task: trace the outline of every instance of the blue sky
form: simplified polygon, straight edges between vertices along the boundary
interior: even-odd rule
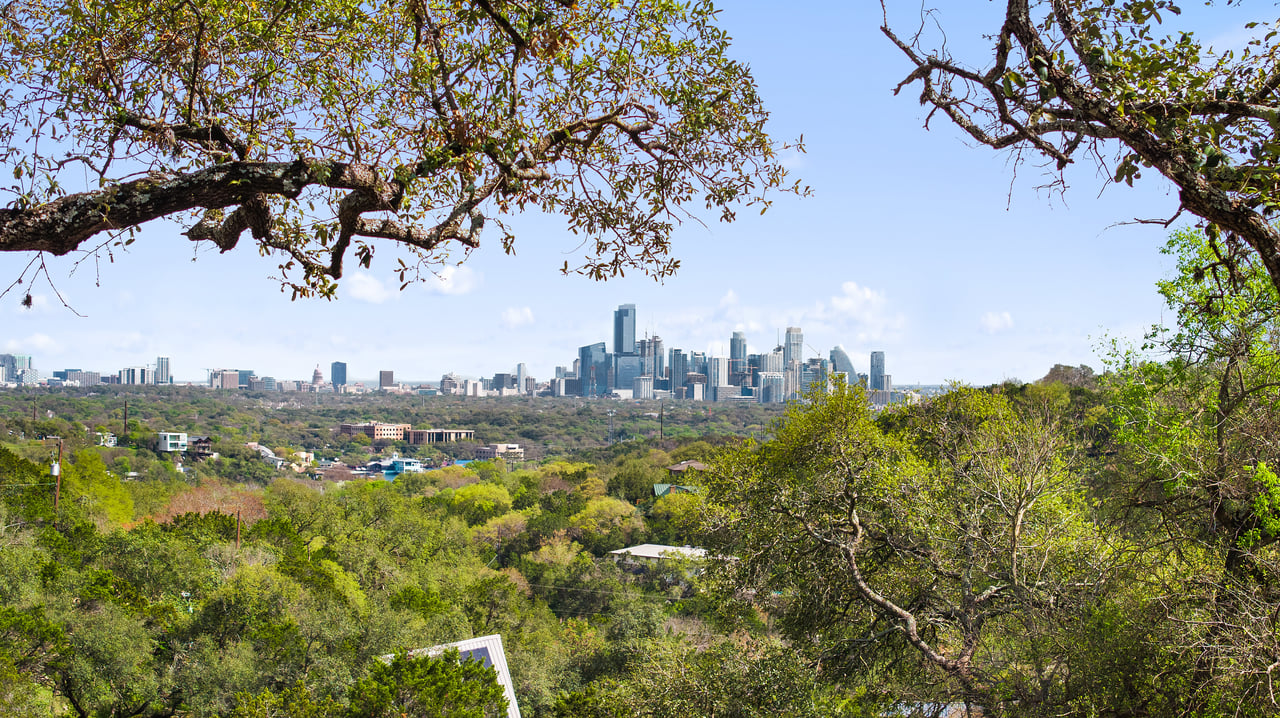
[[[865,372],[870,350],[883,350],[895,384],[1040,378],[1054,363],[1101,365],[1094,351],[1106,337],[1136,337],[1162,317],[1154,283],[1172,267],[1159,253],[1167,230],[1119,222],[1173,214],[1177,197],[1159,177],[1144,177],[1135,188],[1108,186],[1092,165],[1070,168],[1065,196],[1036,189],[1045,180],[1032,163],[1015,168],[1009,156],[974,146],[939,117],[927,132],[912,88],[895,98],[891,90],[910,68],[879,31],[878,3],[778,3],[736,0],[723,3],[722,23],[734,38],[735,56],[750,63],[772,114],[771,131],[779,140],[804,136],[808,152],[787,162],[815,194],[805,200],[781,197],[764,217],[746,210],[735,223],[679,228],[673,245],[683,269],[664,283],[633,276],[601,283],[558,273],[558,267],[581,256],[577,241],[557,218],[525,214],[510,221],[518,235],[516,257],[504,255],[493,237],[445,280],[399,291],[386,258],[367,271],[347,273],[336,301],[291,301],[270,278],[276,263],[244,249],[223,255],[188,242],[175,225],[155,224],[127,251],[73,268],[70,260],[51,260],[50,271],[73,313],[42,283],[35,286],[35,307],[24,310],[13,293],[0,301],[0,351],[30,353],[41,371],[73,367],[110,371],[169,355],[178,380],[204,380],[206,368],[249,368],[279,378],[308,378],[314,366],[345,360],[354,379],[376,377],[379,369],[393,369],[398,378],[434,380],[448,370],[475,377],[510,370],[523,361],[538,379],[573,361],[578,346],[610,339],[613,307],[636,303],[638,333],[657,333],[668,346],[727,355],[731,332],[746,331],[750,352],[770,350],[786,326],[801,326],[812,351],[823,356],[840,343]],[[1001,5],[964,0],[938,3],[952,50],[981,52]],[[1182,25],[1227,45],[1241,42],[1236,29],[1248,19],[1237,7],[1188,8]],[[890,19],[905,28],[919,20],[919,4],[894,2]],[[16,277],[30,256],[0,255],[0,277]]]

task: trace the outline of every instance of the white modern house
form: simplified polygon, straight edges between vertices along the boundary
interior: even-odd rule
[[[162,452],[185,452],[188,447],[188,437],[186,433],[178,432],[159,432],[157,435],[158,439],[157,444],[157,451]]]

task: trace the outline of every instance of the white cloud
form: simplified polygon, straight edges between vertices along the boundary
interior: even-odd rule
[[[993,334],[1012,329],[1014,325],[1014,321],[1009,311],[993,312],[986,312],[981,318],[980,322],[983,329],[989,334]]]
[[[149,347],[141,332],[135,331],[110,331],[101,335],[101,341],[107,344],[117,351],[133,354],[142,353]]]
[[[41,333],[37,333],[22,339],[8,341],[5,346],[8,353],[31,353],[40,352],[49,353],[58,351],[62,348],[59,343],[48,335]]]
[[[376,304],[381,304],[397,296],[397,292],[383,284],[379,279],[366,272],[357,272],[348,281],[348,287],[352,298],[361,301]]]
[[[862,322],[873,321],[883,315],[886,299],[884,294],[868,287],[862,287],[852,281],[847,281],[841,284],[841,294],[831,298],[830,302],[833,309],[849,318]]]
[[[450,295],[461,295],[469,293],[479,285],[480,275],[466,266],[450,266],[439,270],[433,279],[427,279],[424,285],[429,292]]]
[[[512,307],[508,308],[502,312],[502,323],[509,328],[513,328],[521,325],[533,323],[534,319],[533,313],[530,307]]]
[[[715,307],[690,307],[659,319],[659,326],[675,330],[675,341],[697,351],[704,347],[713,352],[727,351],[727,341],[732,331],[739,330],[748,332],[749,352],[770,351],[781,338],[777,333],[785,327],[796,326],[803,330],[810,343],[843,343],[847,346],[896,340],[906,323],[905,317],[894,309],[888,297],[881,291],[861,286],[851,280],[839,285],[838,293],[803,305],[782,306],[778,305],[753,306],[743,303],[734,291],[726,292]]]

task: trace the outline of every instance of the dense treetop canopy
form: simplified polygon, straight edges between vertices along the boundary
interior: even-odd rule
[[[565,216],[572,231],[587,236],[582,264],[563,266],[600,280],[634,268],[662,278],[677,269],[668,244],[673,225],[706,208],[731,221],[736,206],[766,203],[766,191],[783,186],[786,174],[764,129],[766,116],[748,67],[727,57],[729,42],[709,2],[586,0],[300,0],[113,2],[23,0],[5,5],[0,22],[0,159],[13,181],[0,217],[0,251],[107,253],[140,225],[165,216],[185,224],[187,237],[230,251],[247,231],[261,252],[280,259],[281,280],[296,296],[331,295],[350,254],[367,267],[381,239],[409,250],[397,268],[404,281],[479,247],[482,227],[498,224],[495,234],[509,252],[514,238],[494,217],[530,207]]]

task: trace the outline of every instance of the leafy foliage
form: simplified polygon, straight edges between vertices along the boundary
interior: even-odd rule
[[[919,82],[921,103],[943,114],[976,141],[995,149],[1011,149],[1019,156],[1041,156],[1060,173],[1082,156],[1096,160],[1112,182],[1132,185],[1148,168],[1157,172],[1179,189],[1179,208],[1200,217],[1207,232],[1248,246],[1275,286],[1280,287],[1280,233],[1273,222],[1280,205],[1278,121],[1280,117],[1274,19],[1256,16],[1240,30],[1251,36],[1243,50],[1213,49],[1190,31],[1163,30],[1164,21],[1182,13],[1174,0],[1008,0],[998,26],[992,28],[990,54],[977,60],[956,57],[949,51],[943,31],[934,37],[924,30],[910,35],[891,29],[886,7],[883,32],[906,56],[913,68],[896,90]]]
[[[297,296],[332,296],[348,254],[368,268],[381,238],[403,251],[393,268],[406,282],[451,260],[450,244],[476,249],[483,229],[496,223],[502,247],[513,252],[514,239],[495,217],[529,208],[564,216],[572,232],[587,234],[589,250],[577,270],[598,280],[634,269],[665,277],[679,265],[669,254],[672,225],[704,207],[728,222],[738,206],[760,204],[787,179],[764,127],[766,116],[748,67],[728,57],[729,41],[709,3],[538,0],[519,4],[476,0],[427,0],[410,3],[321,0],[244,3],[210,0],[167,4],[23,1],[10,7],[0,38],[0,79],[11,89],[0,103],[0,160],[14,177],[11,206],[0,222],[0,251],[107,251],[133,240],[117,233],[165,216],[183,220],[188,238],[229,251],[247,230],[262,253],[279,257],[280,279]]]

